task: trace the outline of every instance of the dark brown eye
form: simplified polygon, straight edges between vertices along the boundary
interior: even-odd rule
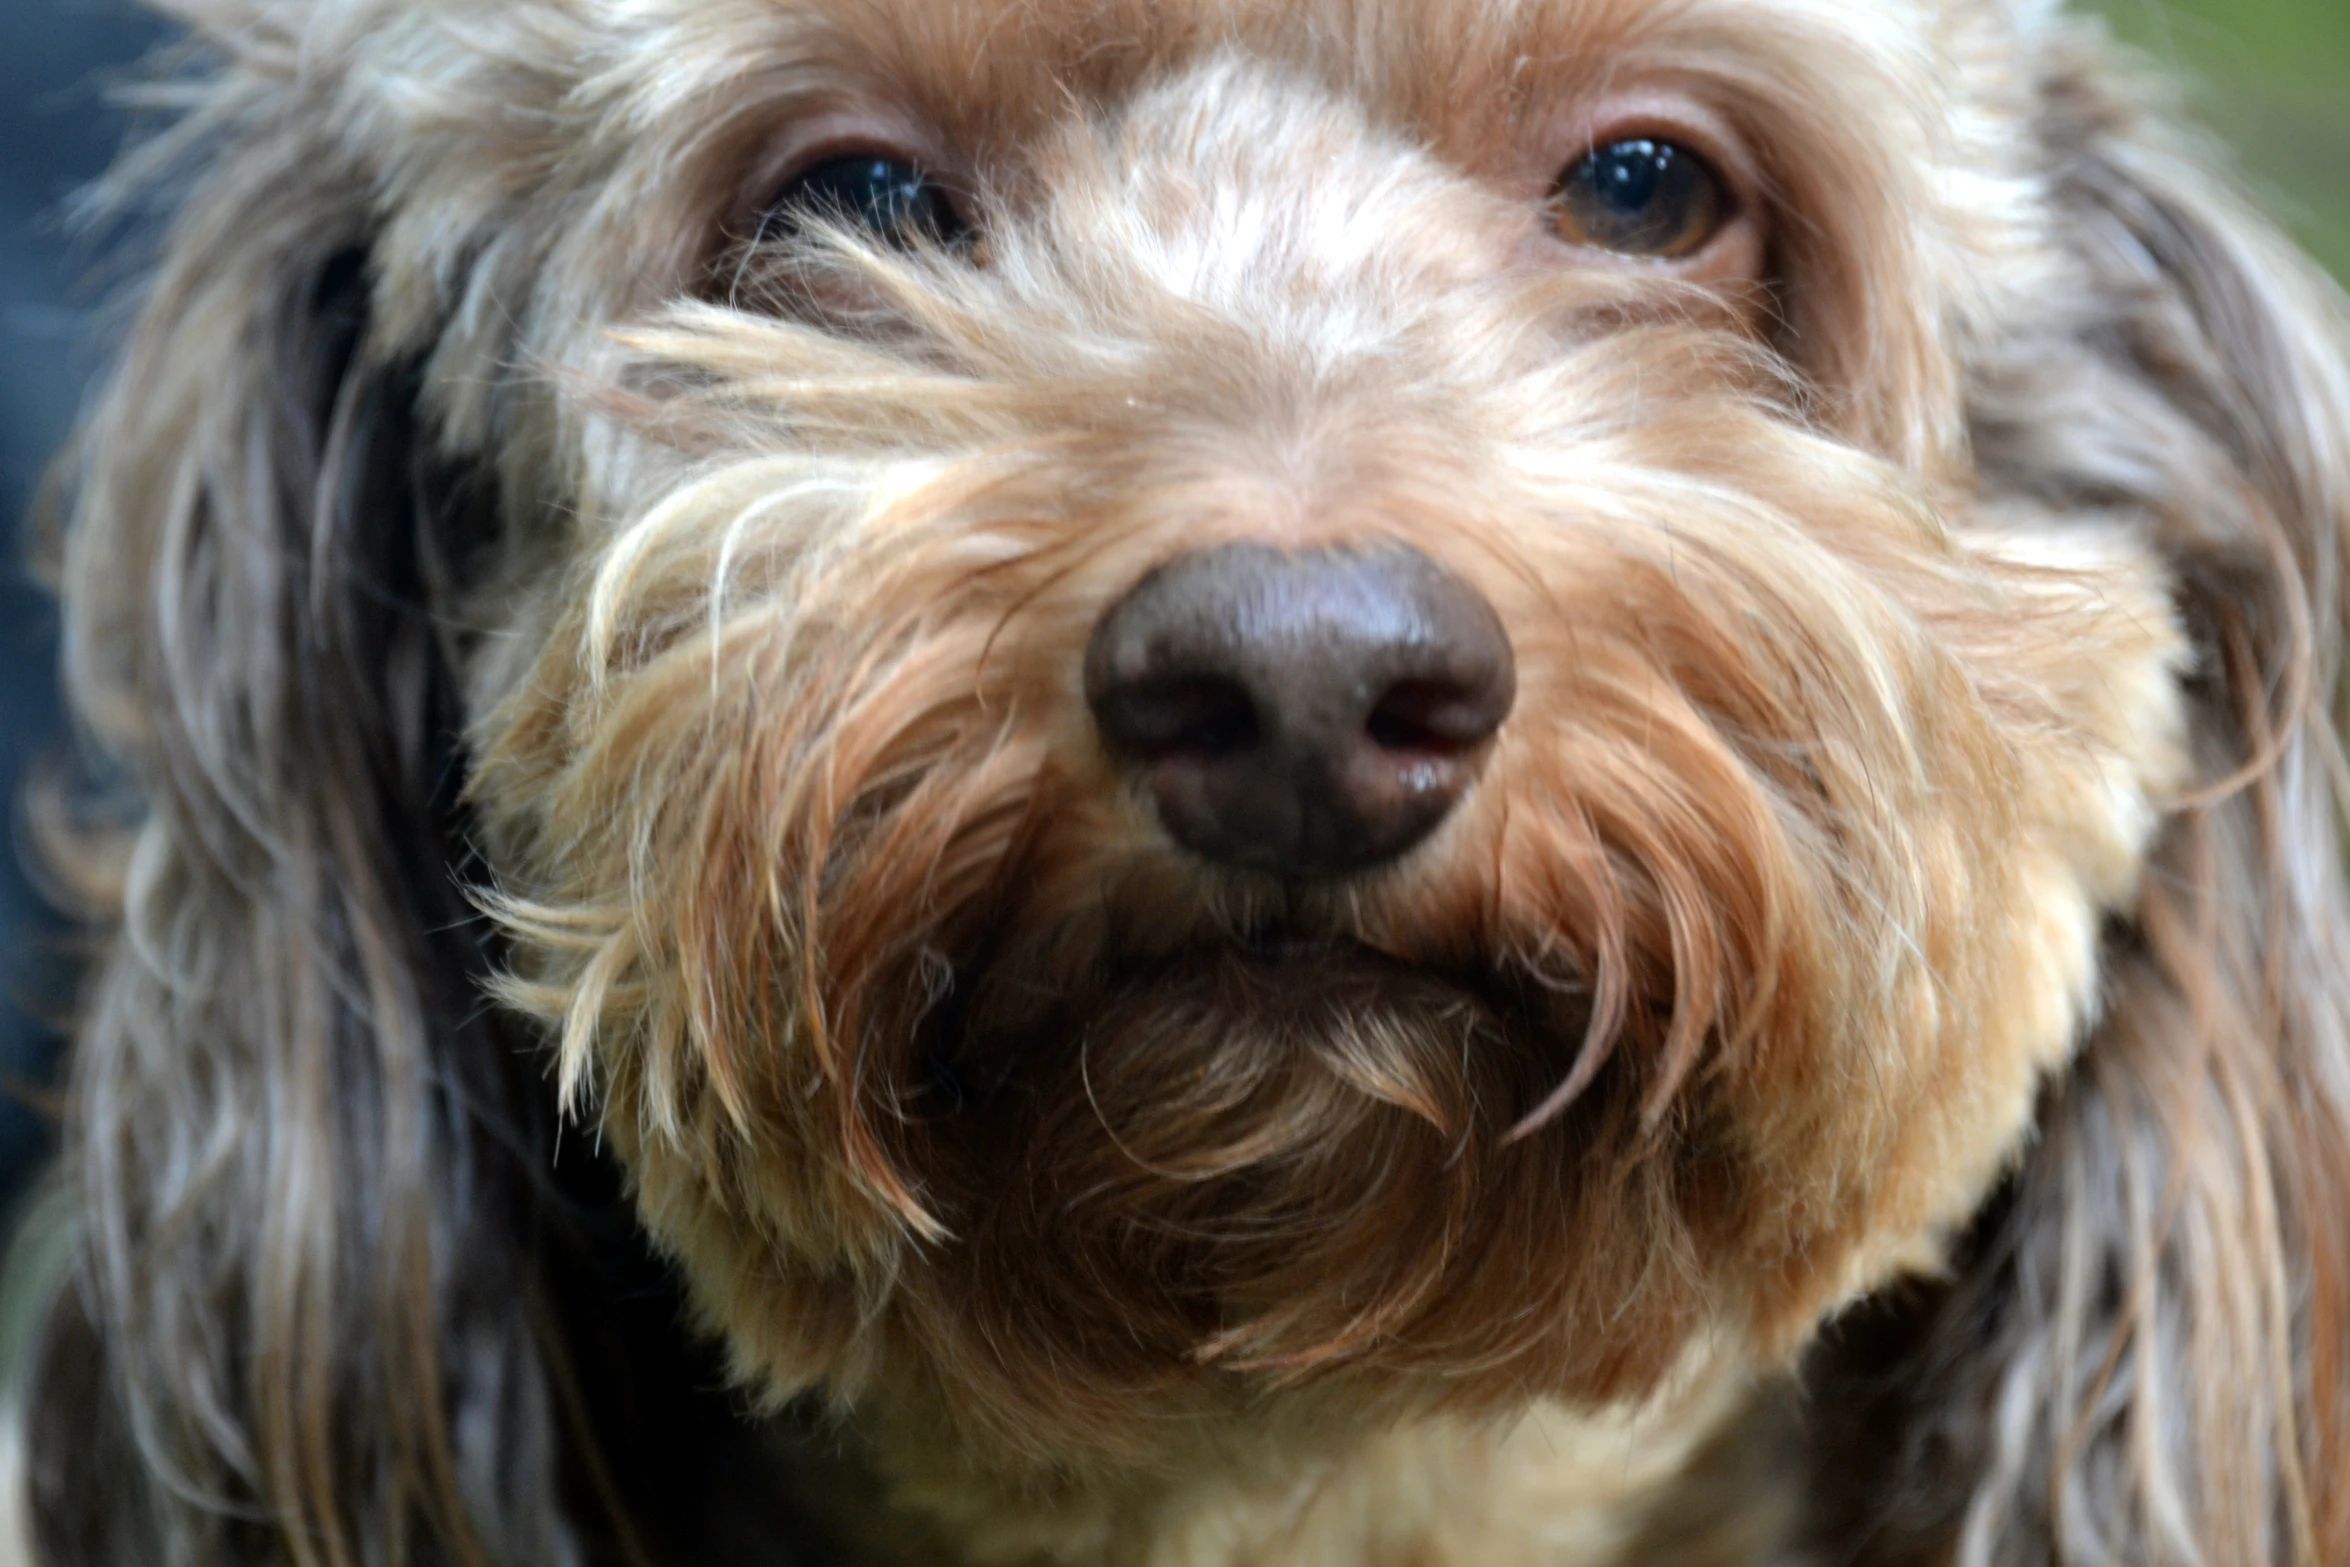
[[[1551,202],[1551,218],[1557,234],[1572,243],[1638,257],[1675,260],[1700,250],[1723,226],[1729,202],[1721,179],[1704,159],[1673,142],[1638,136],[1597,147],[1566,171]]]
[[[788,237],[812,222],[837,222],[859,227],[887,242],[907,249],[921,243],[958,246],[970,239],[970,229],[949,193],[936,179],[911,161],[879,154],[857,153],[828,159],[795,176],[763,215],[757,235],[760,240]]]

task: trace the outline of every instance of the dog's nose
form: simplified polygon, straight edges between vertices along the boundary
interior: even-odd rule
[[[1085,671],[1088,700],[1109,751],[1139,775],[1170,834],[1208,860],[1293,877],[1332,876],[1390,861],[1426,838],[1461,796],[1515,699],[1514,659],[1508,636],[1491,605],[1463,581],[1407,546],[1289,552],[1240,542],[1186,554],[1152,572],[1101,620],[1090,639]]]

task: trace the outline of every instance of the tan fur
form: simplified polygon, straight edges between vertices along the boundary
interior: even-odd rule
[[[76,701],[145,791],[75,1072],[68,1168],[84,1239],[48,1350],[49,1425],[88,1447],[35,1479],[51,1567],[131,1550],[185,1563],[654,1560],[582,1379],[602,1301],[562,1271],[535,1089],[514,1050],[542,1051],[572,1136],[617,1154],[634,1211],[765,1419],[820,1418],[828,1451],[767,1472],[859,1560],[1183,1567],[1900,1561],[2317,1564],[2350,1554],[2350,1507],[2324,1481],[2350,1449],[2350,1253],[2325,1221],[2350,1194],[2350,1038],[2332,729],[2350,415],[2339,300],[2132,109],[2093,35],[2025,0],[1073,0],[943,7],[929,0],[190,1],[211,49],[187,127],[124,181],[204,160],[112,389],[83,439],[62,563]],[[1481,593],[1516,648],[1518,703],[1474,789],[1431,842],[1370,875],[1306,887],[1209,867],[1175,847],[1092,733],[1081,677],[1090,629],[1148,571],[1187,548],[1408,542]],[[1540,201],[1594,104],[1645,90],[1700,104],[1752,169],[1762,271],[1727,282],[1575,254],[1544,236]],[[920,150],[963,190],[979,248],[890,251],[845,231],[753,244],[760,209],[824,125]],[[1867,1381],[1859,1327],[1891,1312],[1913,1357]],[[154,1475],[128,1522],[91,1507],[107,1473]],[[1244,949],[1267,929],[1323,954],[1268,970]]]

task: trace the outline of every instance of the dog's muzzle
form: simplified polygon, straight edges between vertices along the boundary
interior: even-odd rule
[[[1496,612],[1473,588],[1417,551],[1402,546],[1286,552],[1261,544],[1235,543],[1185,554],[1153,571],[1101,619],[1091,638],[1084,670],[1087,696],[1105,745],[1136,778],[1174,839],[1211,862],[1294,878],[1336,876],[1389,862],[1426,839],[1472,782],[1515,698],[1512,644]]]

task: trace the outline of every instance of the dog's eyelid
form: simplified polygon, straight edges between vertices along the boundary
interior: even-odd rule
[[[859,227],[888,242],[910,246],[927,241],[961,249],[973,236],[968,197],[927,159],[899,147],[868,144],[832,144],[798,160],[759,209],[750,237],[753,244],[787,237],[806,223],[828,221]]]
[[[725,211],[713,229],[714,256],[722,257],[782,235],[777,213],[789,204],[796,186],[824,165],[859,156],[903,165],[918,173],[927,190],[949,210],[957,228],[968,229],[977,204],[969,169],[952,140],[933,127],[923,115],[885,93],[853,93],[837,99],[792,104],[777,128],[761,140],[763,145],[739,166]]]
[[[1560,149],[1562,167],[1590,152],[1627,139],[1650,139],[1673,142],[1699,155],[1720,175],[1733,194],[1743,199],[1751,197],[1763,181],[1753,145],[1736,120],[1693,90],[1638,89],[1615,93],[1580,106],[1567,122],[1571,130]]]

